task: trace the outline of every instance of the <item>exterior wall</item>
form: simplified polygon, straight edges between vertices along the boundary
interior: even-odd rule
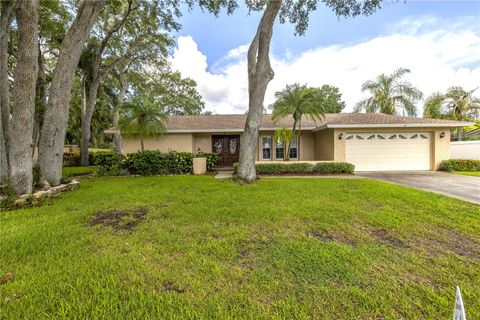
[[[212,134],[203,134],[197,133],[199,134],[194,134],[193,148],[193,152],[197,153],[195,152],[201,151],[207,153],[211,153],[212,151]]]
[[[480,160],[480,141],[460,141],[456,142],[450,142],[450,159],[467,159]]]
[[[158,150],[162,152],[167,152],[170,150],[181,152],[194,152],[193,145],[194,139],[191,133],[173,133],[157,138],[150,138],[144,140],[144,144],[145,150]],[[139,138],[123,138],[123,146],[122,153],[130,153],[138,151],[141,149],[140,140]]]
[[[346,133],[363,132],[384,132],[388,133],[401,132],[429,132],[431,135],[431,153],[430,157],[431,161],[431,170],[438,170],[441,161],[449,158],[450,148],[449,128],[431,128],[419,127],[417,128],[359,128],[335,129],[334,134],[334,143],[335,147],[334,154],[334,161],[344,162],[346,158],[346,144],[345,139],[339,140],[338,137],[341,133],[345,136]],[[442,132],[444,133],[444,138],[439,138]]]
[[[302,132],[300,138],[300,161],[311,161],[315,160],[315,143],[314,134],[311,132]]]
[[[300,138],[300,161],[314,161],[314,134],[311,132],[306,132],[302,131]],[[271,136],[273,140],[274,131],[260,131],[259,134],[257,153],[256,157],[256,161],[263,161],[262,156],[262,136]],[[272,161],[276,160],[283,161],[280,159],[275,159],[275,150],[274,145],[272,139],[272,144],[273,144],[271,153],[272,157]]]
[[[312,148],[314,151],[314,160],[327,161],[333,161],[334,159],[335,144],[334,133],[334,129],[325,129],[313,133],[314,137],[314,148]]]
[[[431,165],[431,170],[438,170],[440,166],[441,161],[446,160],[450,158],[450,128],[440,128],[438,129],[434,129],[432,133],[434,135],[434,139],[432,139],[432,144]],[[444,139],[439,137],[444,133]]]

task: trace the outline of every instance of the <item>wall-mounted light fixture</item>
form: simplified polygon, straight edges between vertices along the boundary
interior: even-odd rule
[[[445,132],[441,132],[439,136],[442,140],[445,136]]]
[[[341,140],[342,140],[343,136],[343,133],[341,133],[338,135],[338,139]]]

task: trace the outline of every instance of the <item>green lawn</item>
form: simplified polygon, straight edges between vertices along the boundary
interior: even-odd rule
[[[480,177],[480,171],[472,171],[468,172],[456,172],[454,173],[465,175],[472,176],[476,176]]]
[[[0,319],[281,319],[451,319],[454,304],[455,285],[460,284],[469,319],[480,319],[480,206],[438,195],[375,181],[360,179],[265,179],[249,186],[207,177],[177,176],[169,177],[96,178],[82,180],[80,189],[45,203],[43,207],[0,213],[0,277],[10,271],[14,277],[0,285]],[[117,220],[108,219],[110,209],[132,213]],[[102,221],[111,227],[99,225]]]
[[[95,173],[97,167],[95,166],[82,166],[74,167],[76,166],[73,166],[69,167],[63,167],[62,174],[64,179],[70,178],[75,176],[79,176],[91,174]]]

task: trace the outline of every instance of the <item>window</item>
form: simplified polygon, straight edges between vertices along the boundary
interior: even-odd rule
[[[290,153],[289,155],[290,159],[294,159],[294,160],[298,159],[298,154],[297,139],[298,137],[296,136],[294,137],[293,137],[290,148]]]
[[[277,140],[276,142],[275,155],[275,159],[283,159],[283,149],[284,151],[283,145],[281,141]]]
[[[271,142],[272,138],[269,136],[263,136],[262,139],[262,160],[271,160]]]

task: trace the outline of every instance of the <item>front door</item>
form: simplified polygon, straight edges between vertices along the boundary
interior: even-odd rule
[[[219,158],[218,165],[231,165],[236,162],[238,162],[239,151],[240,137],[239,135],[223,135],[219,136],[212,136],[212,152],[218,154]]]

